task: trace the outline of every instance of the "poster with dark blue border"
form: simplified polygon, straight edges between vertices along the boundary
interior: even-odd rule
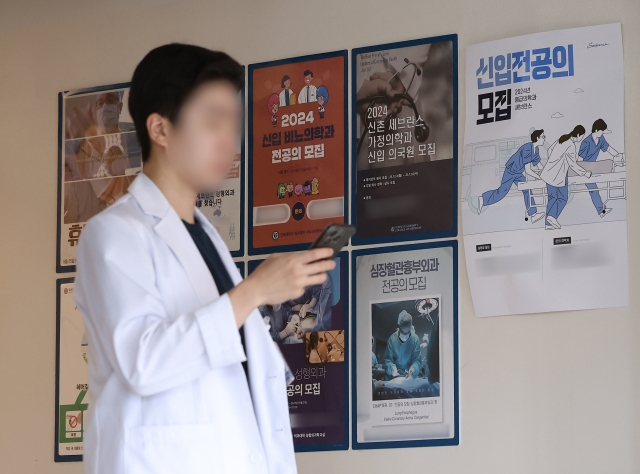
[[[451,237],[457,236],[458,72],[458,51],[457,34],[353,49],[352,54],[352,206],[352,222],[358,229],[351,242],[358,245]]]
[[[354,449],[365,449],[455,445],[459,444],[458,329],[458,250],[456,240],[433,243],[363,249],[352,252],[352,267],[353,303],[351,320],[353,356],[352,369],[352,445]]]
[[[248,255],[266,254],[275,251],[298,250],[308,248],[328,223],[345,223],[348,209],[348,157],[347,76],[348,54],[347,50],[248,65],[248,175],[249,179],[248,210]]]
[[[55,395],[55,445],[54,458],[55,462],[74,461],[81,461],[83,452],[84,416],[88,408],[88,367],[87,344],[82,316],[76,306],[73,298],[74,278],[65,278],[56,280],[56,372]]]
[[[307,288],[301,297],[276,305],[265,305],[258,308],[270,328],[270,334],[279,347],[295,379],[287,388],[290,418],[296,452],[313,451],[348,450],[348,418],[349,414],[348,393],[348,339],[347,335],[349,299],[348,294],[349,263],[347,252],[342,252],[336,259],[337,266],[329,273],[325,283]],[[247,263],[250,274],[263,260],[254,260]]]
[[[75,271],[77,245],[84,226],[89,219],[110,205],[127,192],[129,186],[142,168],[142,157],[133,122],[127,108],[129,82],[85,89],[61,92],[58,96],[58,171],[57,250],[56,271],[62,273]]]
[[[84,89],[60,92],[58,98],[59,111],[58,142],[57,254],[56,271],[60,273],[75,272],[77,244],[83,229],[89,219],[127,193],[128,188],[143,167],[141,147],[138,142],[133,121],[128,110],[129,82]],[[243,255],[244,229],[244,138],[241,138],[233,164],[219,189],[199,193],[195,203],[217,229],[234,257]]]

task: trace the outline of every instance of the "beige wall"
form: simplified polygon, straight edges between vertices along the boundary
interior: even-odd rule
[[[465,47],[470,44],[533,32],[622,21],[626,82],[626,146],[629,180],[628,203],[640,201],[640,156],[636,142],[640,125],[640,0],[377,0],[257,1],[79,0],[0,0],[0,415],[0,473],[81,473],[82,463],[54,463],[55,272],[57,91],[127,81],[135,65],[150,48],[171,41],[186,41],[227,51],[245,64],[285,57],[458,32],[460,43],[460,77],[464,77]],[[300,473],[391,472],[459,473],[640,473],[640,252],[635,244],[640,237],[640,209],[629,205],[630,304],[628,308],[486,319],[475,319],[463,259],[460,265],[460,321],[461,443],[459,447],[302,454],[297,457]],[[464,85],[460,84],[460,124],[464,124]]]

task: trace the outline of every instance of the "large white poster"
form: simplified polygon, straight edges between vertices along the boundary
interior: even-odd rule
[[[626,168],[624,140],[624,85],[621,25],[613,24],[534,34],[479,44],[466,48],[466,115],[462,186],[462,214],[466,260],[476,316],[485,316],[625,306],[628,301],[627,229],[626,216]]]

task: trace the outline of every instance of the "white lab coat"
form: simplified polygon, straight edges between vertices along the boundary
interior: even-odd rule
[[[297,99],[297,103],[299,104],[311,102],[316,102],[317,100],[316,93],[317,95],[317,88],[312,84],[303,87],[298,95]]]
[[[212,276],[187,230],[162,193],[146,175],[140,173],[129,189],[129,193],[87,223],[79,243],[74,298],[84,319],[89,339],[89,409],[85,418],[84,447],[85,474],[188,474],[221,473],[271,474],[296,473],[285,381],[285,362],[257,310],[253,311],[244,325],[250,380],[250,393],[241,362],[246,360],[228,295],[219,296]],[[194,207],[196,216],[210,236],[234,282],[241,282],[241,277],[228,250],[213,226]]]
[[[576,145],[571,138],[561,144],[557,140],[550,148],[549,157],[539,177],[546,183],[555,187],[561,187],[565,186],[567,176],[569,168],[573,169],[578,175],[583,176],[586,174],[586,170],[576,163],[577,154]]]

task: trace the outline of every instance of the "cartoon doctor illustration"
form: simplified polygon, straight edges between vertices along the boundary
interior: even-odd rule
[[[313,72],[309,70],[305,70],[303,74],[305,86],[301,90],[297,97],[297,101],[299,104],[312,102],[316,102],[316,94],[317,90],[315,85],[312,84],[313,78]]]
[[[279,95],[279,105],[282,106],[296,105],[296,97],[295,93],[291,89],[292,81],[289,75],[284,75],[281,81],[281,86],[282,90]]]
[[[220,188],[237,152],[242,111],[239,92],[244,88],[244,68],[226,54],[191,45],[173,43],[153,49],[136,67],[130,86],[129,107],[141,148],[145,171],[136,176],[127,194],[88,221],[79,240],[74,298],[85,324],[88,346],[89,407],[84,422],[84,474],[210,474],[297,474],[286,388],[293,378],[258,309],[262,305],[275,305],[303,296],[306,288],[326,283],[328,271],[335,268],[332,249],[324,248],[269,256],[249,277],[243,280],[220,234],[195,205],[199,190]]]
[[[593,124],[592,129],[592,133],[582,141],[579,149],[578,154],[584,162],[593,162],[597,161],[600,151],[607,152],[615,159],[621,156],[607,141],[603,134],[607,129],[607,123],[602,119],[597,119]],[[613,210],[603,203],[596,183],[586,183],[585,185],[590,191],[590,196],[594,206],[601,218]]]
[[[531,142],[527,142],[518,149],[515,154],[510,157],[505,166],[505,170],[499,187],[494,190],[487,191],[479,197],[478,210],[478,215],[488,206],[496,203],[503,199],[508,193],[512,185],[516,185],[521,182],[526,182],[525,173],[531,176],[535,179],[539,179],[536,171],[542,169],[539,167],[540,161],[540,156],[539,149],[544,143],[545,139],[544,130],[534,130],[531,136]],[[530,194],[529,190],[522,190],[523,194],[527,213],[533,223],[538,221],[544,217],[544,213],[538,211],[536,207],[531,205]]]
[[[586,170],[576,163],[577,152],[576,145],[581,140],[585,133],[583,125],[577,125],[570,133],[562,135],[559,140],[553,143],[549,150],[549,158],[539,177],[546,183],[548,198],[546,211],[545,230],[561,229],[561,225],[557,220],[567,203],[568,199],[568,171],[570,167],[577,175],[591,177],[591,172]]]

